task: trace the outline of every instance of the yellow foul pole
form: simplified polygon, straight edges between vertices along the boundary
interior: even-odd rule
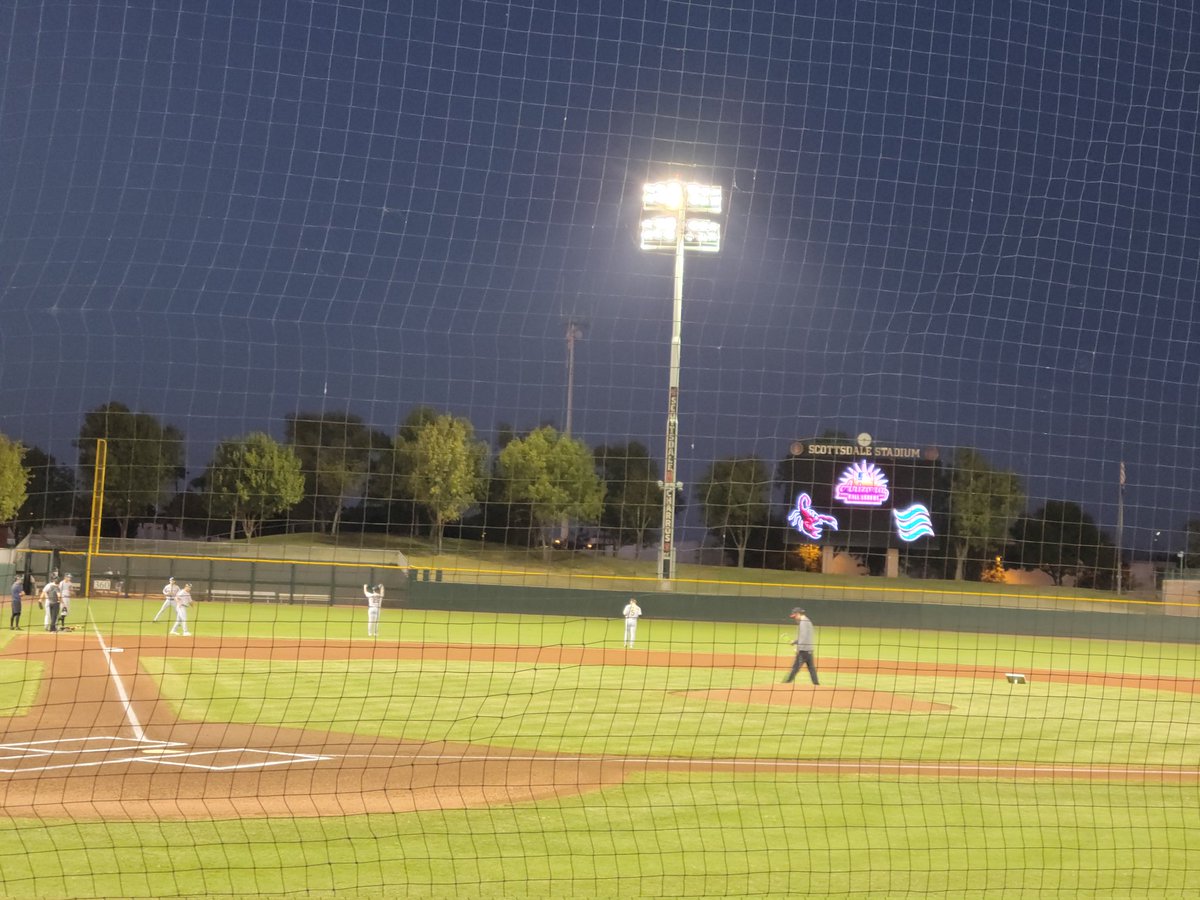
[[[93,556],[99,552],[99,544],[106,470],[107,450],[107,441],[102,438],[97,440],[93,485],[85,570],[82,589],[86,597],[90,596],[92,581],[91,577]]]

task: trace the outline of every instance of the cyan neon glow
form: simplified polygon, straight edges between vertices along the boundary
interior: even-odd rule
[[[823,535],[823,529],[828,528],[838,531],[838,522],[834,516],[817,512],[812,509],[810,496],[806,493],[800,493],[797,498],[795,508],[789,513],[788,521],[797,531],[815,541],[820,540]]]
[[[935,535],[930,514],[924,505],[917,503],[903,510],[893,509],[893,516],[897,529],[898,537],[907,542],[911,542],[923,537],[931,537]]]
[[[844,472],[834,490],[834,499],[848,505],[865,506],[881,506],[890,498],[887,475],[874,463],[864,460],[848,467]]]

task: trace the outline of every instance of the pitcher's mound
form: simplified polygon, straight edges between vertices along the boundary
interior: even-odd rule
[[[750,705],[763,704],[835,709],[857,709],[920,713],[952,711],[951,705],[926,701],[908,695],[869,690],[815,686],[807,683],[781,684],[753,688],[686,692],[686,696],[712,701]]]

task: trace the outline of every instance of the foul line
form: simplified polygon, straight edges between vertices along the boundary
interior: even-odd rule
[[[133,710],[130,697],[114,664],[110,647],[106,644],[93,616],[89,605],[88,613],[96,638],[105,657],[111,677],[114,683],[124,710],[126,718],[129,722],[136,740],[140,742],[147,740],[145,731]]]

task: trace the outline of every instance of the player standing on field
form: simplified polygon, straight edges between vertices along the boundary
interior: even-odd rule
[[[47,582],[43,589],[43,598],[45,611],[46,631],[58,632],[58,617],[60,613],[60,597],[59,588],[56,580],[56,576],[52,576]]]
[[[20,630],[19,622],[22,611],[22,604],[24,593],[24,579],[18,574],[14,579],[11,591],[11,607],[10,630]]]
[[[190,592],[191,584],[187,583],[181,589],[177,589],[173,596],[176,618],[169,635],[181,633],[175,629],[181,629],[182,636],[190,636],[187,623],[187,611],[193,601]]]
[[[163,604],[155,615],[153,621],[157,622],[162,614],[169,609],[175,608],[175,597],[179,590],[175,577],[171,576],[162,590],[164,598]]]
[[[75,586],[72,580],[71,574],[67,573],[63,578],[59,584],[60,606],[60,615],[58,624],[59,630],[65,630],[66,620],[70,612],[70,605]]]
[[[621,613],[625,619],[625,625],[623,645],[626,649],[633,649],[636,634],[638,619],[641,615],[642,611],[635,598],[631,597]]]
[[[384,592],[384,587],[381,583],[373,587],[364,583],[363,590],[368,602],[368,617],[367,628],[369,637],[377,637],[378,631],[378,625]]]

